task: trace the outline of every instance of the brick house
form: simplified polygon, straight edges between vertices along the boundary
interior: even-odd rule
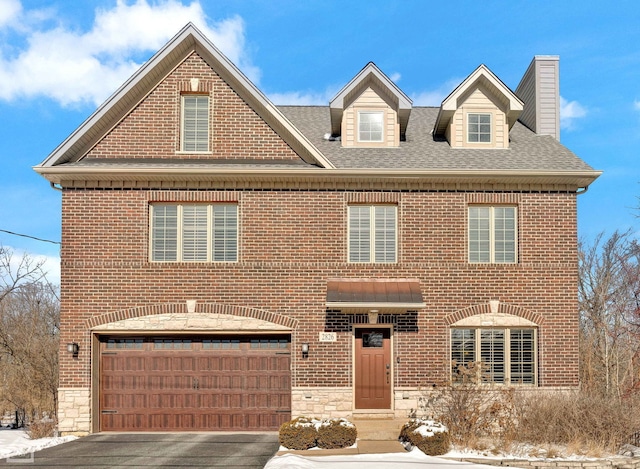
[[[578,340],[576,199],[600,174],[559,143],[558,57],[535,56],[515,93],[482,64],[437,107],[418,107],[372,63],[367,64],[326,106],[275,106],[192,25],[187,25],[35,169],[62,192],[62,283],[59,412],[61,432],[148,430],[272,430],[296,415],[405,417],[426,387],[456,379],[456,366],[481,361],[487,366],[486,381],[536,389],[577,387],[578,383]]]

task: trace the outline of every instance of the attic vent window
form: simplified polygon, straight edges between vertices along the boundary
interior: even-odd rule
[[[181,137],[181,151],[188,152],[209,152],[209,97],[204,95],[182,95]]]
[[[472,114],[468,114],[468,142],[475,143],[491,143],[491,114],[484,114],[474,113]]]
[[[383,111],[360,111],[358,114],[358,140],[361,142],[383,142]]]

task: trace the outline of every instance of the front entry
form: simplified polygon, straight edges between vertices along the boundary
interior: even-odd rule
[[[392,382],[390,332],[390,328],[356,328],[355,333],[355,409],[391,409],[391,386]]]

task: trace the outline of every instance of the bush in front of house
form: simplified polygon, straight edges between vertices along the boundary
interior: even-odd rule
[[[322,419],[303,417],[299,417],[281,425],[279,432],[279,441],[282,446],[291,450],[305,450],[316,446],[323,449],[330,449],[343,448],[351,446],[355,443],[357,436],[357,431],[355,425],[346,419]]]
[[[354,424],[345,419],[323,419],[318,428],[318,432],[317,447],[324,449],[332,449],[349,447],[356,443],[357,435],[357,430]]]
[[[318,420],[305,417],[299,417],[281,425],[279,431],[279,441],[281,445],[289,449],[296,450],[305,450],[310,448],[316,446],[318,432],[316,427]]]
[[[399,438],[404,443],[417,447],[423,452],[428,455],[435,456],[444,454],[449,451],[451,442],[449,433],[446,427],[441,423],[430,420],[416,419],[412,419],[402,427]]]

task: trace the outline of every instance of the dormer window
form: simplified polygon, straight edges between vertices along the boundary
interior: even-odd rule
[[[467,141],[471,143],[492,143],[491,133],[492,135],[491,126],[491,114],[485,113],[468,113]]]
[[[209,97],[206,95],[182,95],[182,102],[181,129],[181,151],[188,152],[209,152]]]
[[[383,142],[383,131],[384,111],[358,111],[358,142]]]

